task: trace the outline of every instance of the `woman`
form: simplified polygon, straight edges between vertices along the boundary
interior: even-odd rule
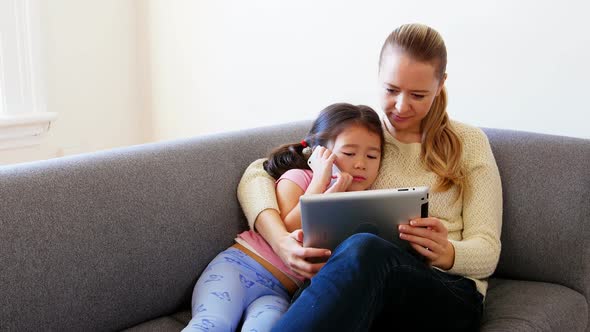
[[[480,129],[449,120],[446,110],[447,99],[445,88],[447,55],[444,41],[434,29],[423,25],[413,24],[400,26],[390,34],[382,48],[379,61],[379,75],[386,143],[379,175],[372,189],[417,186],[431,186],[430,218],[417,219],[399,229],[401,238],[410,242],[413,248],[426,259],[427,264],[390,243],[369,234],[353,235],[331,253],[323,248],[302,248],[302,231],[287,232],[278,212],[272,181],[262,168],[262,161],[256,161],[246,170],[238,189],[238,196],[251,227],[262,235],[290,269],[312,281],[274,328],[278,331],[309,331],[336,330],[340,331],[449,329],[454,330],[476,330],[479,325],[488,278],[493,272],[499,260],[502,201],[500,177],[488,140]],[[306,260],[313,257],[330,258],[325,264],[311,264]]]

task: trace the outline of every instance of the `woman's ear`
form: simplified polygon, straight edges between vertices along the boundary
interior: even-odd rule
[[[440,81],[438,85],[436,96],[438,96],[442,90],[444,86],[444,84],[447,78],[447,73],[445,73]]]

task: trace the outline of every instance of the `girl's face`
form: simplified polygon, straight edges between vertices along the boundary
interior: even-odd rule
[[[427,62],[420,62],[413,59],[397,48],[391,48],[383,54],[379,75],[383,111],[388,119],[386,123],[388,131],[396,138],[407,137],[413,135],[420,137],[420,122],[426,117],[435,97],[441,92],[446,76],[441,80],[437,79],[435,66]]]
[[[334,141],[329,143],[328,146],[337,157],[335,161],[336,166],[342,171],[353,175],[353,182],[347,191],[358,191],[368,189],[374,182],[378,174],[381,158],[381,139],[379,135],[370,131],[364,126],[355,124],[348,127],[339,134]]]

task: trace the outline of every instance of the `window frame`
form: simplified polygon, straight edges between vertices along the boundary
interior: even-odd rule
[[[41,30],[40,0],[3,0],[0,4],[0,150],[32,146],[40,144],[44,135],[51,128],[51,123],[57,119],[57,114],[48,112],[45,100],[46,94],[43,60]]]

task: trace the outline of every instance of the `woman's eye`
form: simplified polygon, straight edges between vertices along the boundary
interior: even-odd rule
[[[390,94],[396,94],[398,93],[397,90],[388,88],[386,88],[386,91]]]
[[[416,95],[416,94],[413,96],[417,99],[422,99],[426,96],[424,95]]]

